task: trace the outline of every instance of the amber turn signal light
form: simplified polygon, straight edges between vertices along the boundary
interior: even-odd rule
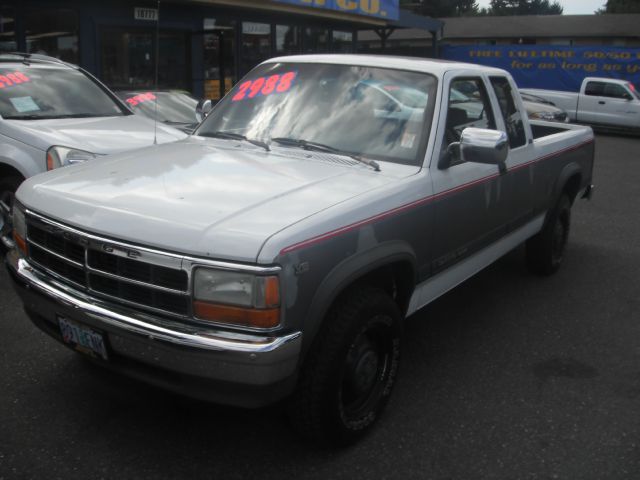
[[[278,326],[280,321],[280,308],[261,309],[245,308],[216,304],[200,301],[193,302],[194,310],[194,314],[198,319],[244,326],[259,328],[272,328]]]
[[[14,230],[13,233],[13,238],[16,245],[19,250],[25,255],[27,255],[27,245],[25,239],[23,238]]]

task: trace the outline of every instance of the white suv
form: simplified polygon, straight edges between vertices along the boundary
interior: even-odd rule
[[[183,132],[163,124],[154,125],[154,121],[134,114],[119,98],[93,76],[79,67],[46,56],[26,54],[1,54],[0,59],[0,200],[6,207],[11,205],[14,192],[24,179],[48,170],[92,159],[102,155],[130,150],[158,143],[172,142],[187,136]]]

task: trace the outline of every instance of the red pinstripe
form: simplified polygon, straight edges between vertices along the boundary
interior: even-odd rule
[[[372,223],[431,202],[440,198],[488,181],[500,176],[499,172],[452,188],[429,196],[359,221],[330,231],[291,245],[280,250],[281,255],[301,248],[310,246],[353,230],[359,227]],[[508,172],[513,172],[531,165],[578,149],[593,143],[593,139],[544,156],[511,168]]]

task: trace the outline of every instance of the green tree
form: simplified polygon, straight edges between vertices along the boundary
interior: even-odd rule
[[[608,0],[603,8],[597,11],[596,13],[640,13],[640,0]]]
[[[482,13],[501,16],[512,15],[559,15],[563,13],[563,7],[557,1],[545,0],[491,0],[490,6],[488,10]]]
[[[422,15],[434,17],[446,17],[472,15],[477,15],[480,11],[476,0],[401,0],[400,3],[401,8],[405,8]]]

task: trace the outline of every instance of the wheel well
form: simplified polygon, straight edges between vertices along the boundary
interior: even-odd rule
[[[567,193],[572,203],[573,203],[575,199],[579,192],[581,183],[581,178],[580,174],[576,173],[569,178],[565,184],[563,188],[563,193]]]
[[[17,170],[9,165],[3,164],[0,163],[0,179],[9,177],[13,176],[24,179],[23,175]]]
[[[409,261],[398,261],[377,268],[352,282],[350,285],[346,286],[342,293],[344,293],[353,287],[359,285],[367,285],[379,288],[385,291],[396,303],[401,312],[405,314],[408,308],[415,284],[414,279],[414,269]]]

